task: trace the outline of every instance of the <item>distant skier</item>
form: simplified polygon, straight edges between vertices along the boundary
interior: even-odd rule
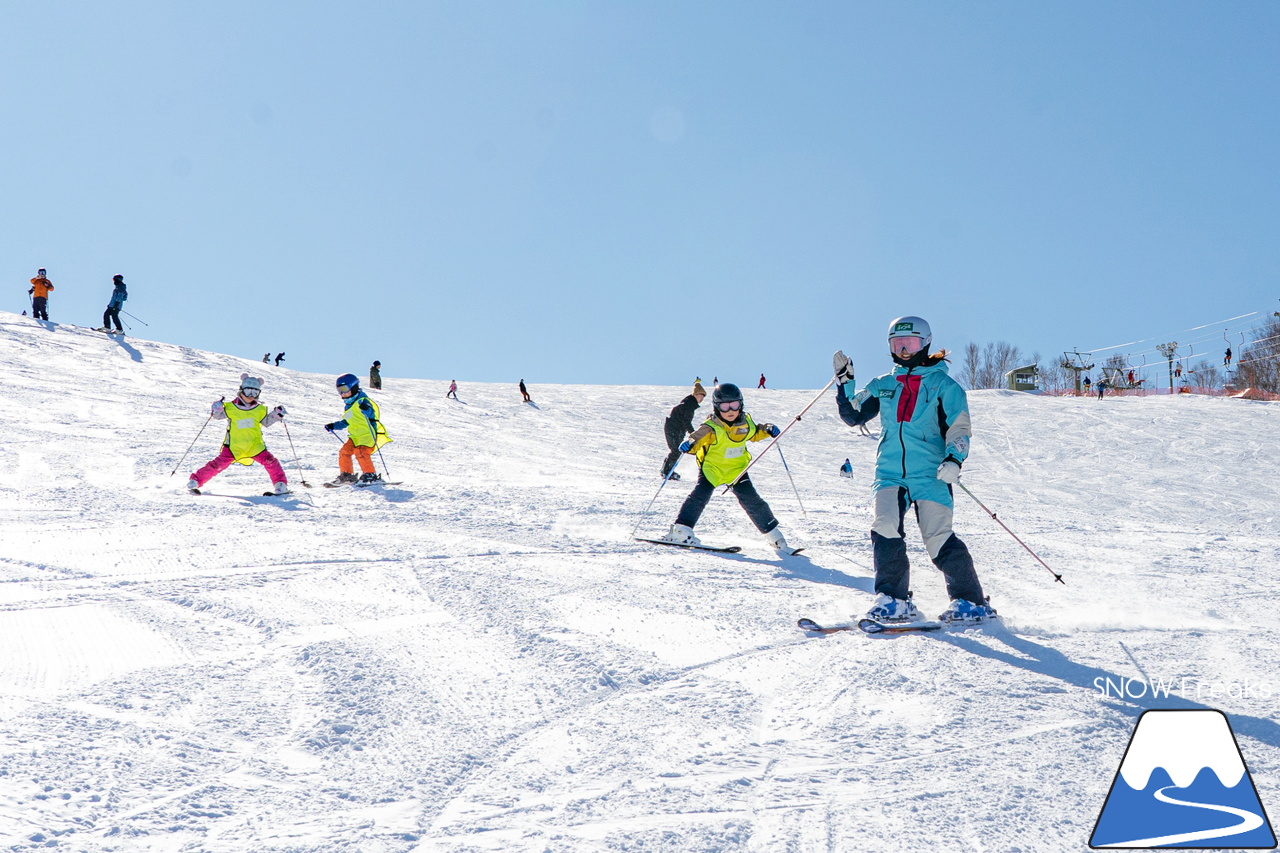
[[[1231,364],[1233,354],[1229,345],[1225,352],[1224,362],[1224,366],[1229,367]]]
[[[123,334],[123,328],[119,315],[124,303],[128,297],[126,285],[121,275],[114,275],[113,280],[114,288],[107,307],[104,313],[102,326],[104,331],[110,333],[112,322],[114,320],[115,332]]]
[[[1091,392],[1091,381],[1089,376],[1085,375],[1082,382],[1083,388],[1083,392],[1087,397]]]
[[[1134,386],[1135,375],[1133,370],[1129,370],[1127,374],[1127,379],[1130,386]]]
[[[759,379],[758,385],[758,389],[766,389],[766,376],[762,373]]]
[[[370,384],[370,388],[374,390],[382,390],[382,384],[380,372],[381,361],[375,360],[371,366],[369,373]]]
[[[1100,380],[1095,386],[1098,398],[1100,400],[1104,398],[1105,391],[1108,386],[1108,383]]]
[[[282,351],[275,356],[274,361],[274,366],[279,366],[285,359],[285,352]]]
[[[840,476],[848,478],[853,478],[853,470],[850,459],[846,457],[846,459],[840,468]]]
[[[376,483],[382,480],[372,461],[372,453],[391,441],[380,418],[380,410],[377,404],[360,389],[357,376],[350,374],[345,374],[337,378],[335,385],[346,406],[343,420],[327,424],[323,427],[331,433],[338,429],[347,429],[348,437],[339,452],[340,476],[329,484],[334,485],[359,482],[364,483]],[[359,478],[355,477],[352,461],[353,455],[363,471]]]
[[[1176,379],[1180,380],[1182,375],[1183,369],[1180,362],[1175,368],[1174,374]]]
[[[451,380],[450,386],[446,395],[446,398],[458,399],[457,394],[457,385],[456,380]]]
[[[672,480],[680,479],[679,472],[670,473],[672,469],[677,463],[681,454],[679,447],[687,435],[693,431],[693,418],[698,408],[705,398],[706,392],[699,380],[695,380],[692,392],[674,407],[670,411],[664,422],[664,433],[669,452],[660,469],[661,474],[665,479],[669,472]]]
[[[30,280],[32,287],[28,290],[32,297],[32,317],[38,319],[49,320],[47,311],[48,295],[54,288],[53,284],[47,277],[46,270],[42,268],[37,271],[37,276]]]
[[[529,403],[533,402],[528,392],[523,379],[521,379],[518,386],[524,402]]]
[[[270,352],[266,353],[265,352],[261,362],[265,364],[270,364]]]
[[[780,430],[777,426],[766,423],[757,424],[744,409],[742,393],[736,384],[724,383],[713,388],[713,414],[679,446],[679,452],[695,454],[700,468],[697,483],[682,505],[676,520],[662,540],[680,545],[701,545],[693,530],[716,487],[733,482],[746,468],[751,458],[746,443],[778,435]],[[732,487],[739,502],[757,528],[776,551],[787,556],[795,552],[788,545],[768,504],[760,497],[748,475],[741,478]]]
[[[911,598],[904,520],[912,505],[929,558],[944,574],[951,603],[938,619],[947,623],[979,622],[994,616],[975,571],[971,555],[952,529],[954,511],[951,486],[959,482],[961,467],[969,453],[971,429],[965,389],[949,376],[944,352],[929,354],[932,338],[930,326],[918,316],[896,318],[888,327],[888,343],[896,369],[873,380],[857,392],[851,360],[838,350],[832,362],[838,383],[837,403],[841,419],[851,427],[880,415],[882,426],[875,475],[874,520],[871,533],[877,597],[866,618],[884,622],[908,622],[920,620],[920,613]]]
[[[212,404],[210,414],[213,419],[228,421],[227,432],[219,455],[192,474],[187,486],[193,493],[236,461],[246,466],[258,461],[266,469],[272,482],[274,493],[278,495],[289,493],[287,477],[281,464],[266,447],[262,430],[283,419],[286,413],[284,407],[279,405],[269,411],[259,400],[262,388],[262,380],[242,373],[238,394],[232,402],[218,401]]]

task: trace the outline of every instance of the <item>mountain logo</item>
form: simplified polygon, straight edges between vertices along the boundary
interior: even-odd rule
[[[1226,716],[1217,710],[1147,710],[1140,717],[1094,829],[1089,846],[1096,849],[1171,848],[1180,849],[1275,849],[1276,839]]]

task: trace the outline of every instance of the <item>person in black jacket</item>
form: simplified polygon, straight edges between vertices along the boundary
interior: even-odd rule
[[[707,394],[700,381],[695,381],[692,393],[686,397],[672,409],[664,423],[664,431],[667,444],[670,451],[661,468],[661,474],[665,479],[670,472],[670,480],[680,480],[679,474],[670,471],[677,463],[681,454],[679,447],[687,435],[693,431],[693,421],[696,411]]]

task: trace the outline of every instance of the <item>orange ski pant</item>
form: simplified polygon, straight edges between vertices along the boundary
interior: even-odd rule
[[[356,446],[348,438],[339,451],[339,464],[340,472],[349,474],[354,473],[352,459],[353,454],[358,462],[363,473],[375,473],[376,470],[371,458],[375,448],[368,446]]]

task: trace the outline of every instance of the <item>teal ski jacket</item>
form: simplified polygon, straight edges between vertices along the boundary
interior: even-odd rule
[[[907,489],[909,501],[928,500],[953,507],[951,487],[937,478],[937,468],[948,459],[962,465],[969,454],[971,429],[966,392],[949,374],[944,360],[928,366],[908,368],[899,366],[891,373],[874,378],[859,392],[852,381],[838,386],[837,403],[840,417],[848,426],[857,426],[880,415],[882,425],[877,457],[874,488],[901,487]]]

